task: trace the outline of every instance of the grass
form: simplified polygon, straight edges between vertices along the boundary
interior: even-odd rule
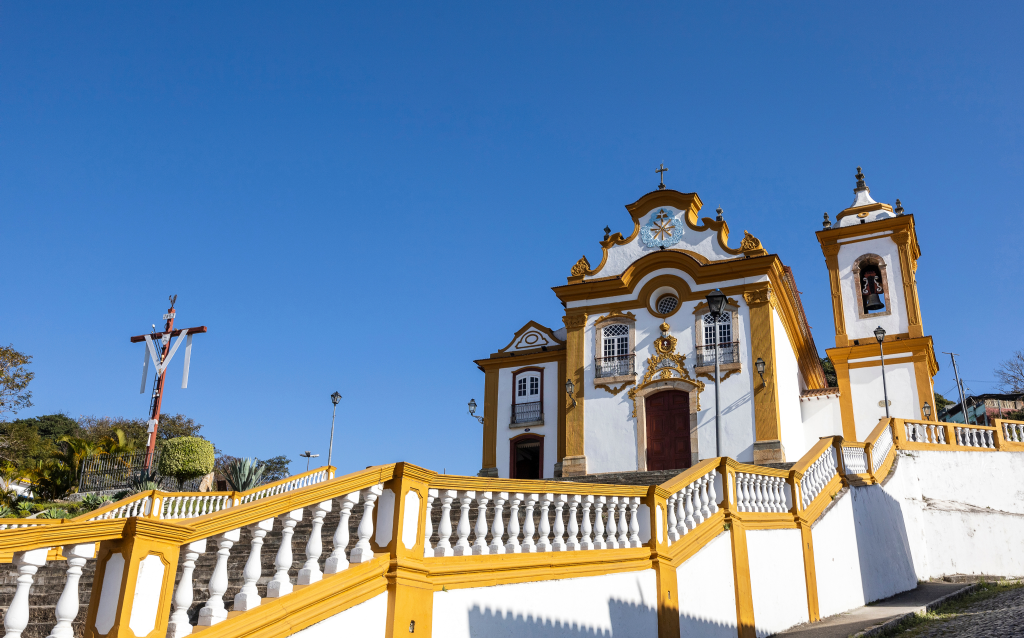
[[[975,604],[1015,589],[1022,587],[1024,583],[1018,582],[1003,583],[981,581],[978,589],[963,597],[946,603],[926,614],[918,614],[906,619],[895,627],[878,635],[884,638],[896,636],[903,638],[911,638],[919,635],[927,630],[961,616]]]

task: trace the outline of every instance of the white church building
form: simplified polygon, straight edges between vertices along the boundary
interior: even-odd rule
[[[915,277],[919,249],[913,216],[873,199],[858,167],[854,203],[816,233],[829,270],[836,346],[826,350],[835,367],[839,387],[828,387],[792,271],[747,231],[736,249],[729,246],[730,230],[719,209],[715,217],[702,217],[700,196],[661,187],[625,207],[633,224],[628,236],[605,229],[601,262],[593,267],[584,256],[572,267],[566,284],[552,288],[565,309],[564,326],[553,329],[530,320],[503,349],[475,362],[485,374],[482,475],[509,478],[546,478],[610,472],[684,469],[706,458],[729,456],[741,462],[768,464],[797,460],[823,436],[841,435],[848,440],[862,440],[886,414],[877,327],[882,327],[889,412],[894,417],[921,418],[933,396],[932,378],[938,370],[931,339],[923,334]],[[716,357],[719,377],[716,402]]]

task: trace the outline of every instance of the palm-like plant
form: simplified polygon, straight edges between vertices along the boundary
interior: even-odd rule
[[[225,478],[234,491],[246,491],[254,488],[262,484],[262,477],[265,469],[265,465],[260,463],[254,458],[242,458],[236,460],[227,466],[223,470]]]
[[[63,519],[70,518],[70,514],[67,510],[55,507],[51,507],[39,513],[38,518],[49,519]]]

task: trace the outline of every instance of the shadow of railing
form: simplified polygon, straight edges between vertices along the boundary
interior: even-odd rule
[[[592,625],[543,617],[538,615],[517,613],[484,608],[476,604],[468,610],[469,635],[473,638],[613,638],[649,638],[657,635],[657,610],[645,604],[613,599],[608,600],[609,626],[602,627],[603,622],[597,621]],[[580,591],[581,597],[588,594]]]

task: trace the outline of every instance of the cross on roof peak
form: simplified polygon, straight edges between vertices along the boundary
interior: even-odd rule
[[[658,187],[659,191],[665,189],[664,178],[664,173],[670,169],[665,168],[662,161],[659,168],[655,172],[659,174],[660,179],[660,183]]]

